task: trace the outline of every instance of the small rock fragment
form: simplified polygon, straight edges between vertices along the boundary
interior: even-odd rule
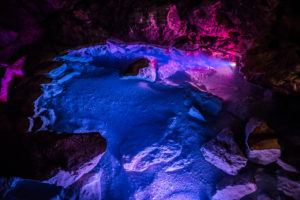
[[[201,121],[205,121],[204,122],[206,121],[204,117],[199,110],[194,107],[191,107],[189,110],[188,114],[192,117],[197,119]]]

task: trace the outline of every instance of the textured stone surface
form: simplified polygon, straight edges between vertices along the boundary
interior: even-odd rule
[[[47,55],[71,47],[102,42],[109,38],[114,38],[130,42],[148,42],[161,45],[173,46],[190,51],[203,51],[210,55],[235,61],[244,66],[243,71],[249,80],[288,93],[297,93],[299,89],[299,57],[297,53],[299,49],[299,42],[297,36],[299,32],[297,11],[294,0],[282,1],[278,0],[262,1],[257,0],[253,1],[240,0],[208,1],[166,1],[162,2],[156,1],[104,1],[100,3],[95,0],[88,1],[78,0],[74,1],[66,0],[41,1],[31,0],[21,3],[17,0],[13,0],[8,2],[2,1],[0,5],[0,34],[5,41],[0,42],[0,63],[12,61],[18,56],[26,54],[30,62],[35,62],[40,59],[36,55]]]
[[[85,162],[83,162],[74,169],[69,170],[67,169],[60,169],[54,176],[47,180],[43,181],[44,182],[49,184],[53,184],[57,186],[61,186],[65,188],[66,188],[74,183],[82,177],[88,173],[94,168],[96,167],[99,162],[99,161],[102,156],[101,153],[93,158]],[[89,158],[92,156],[88,155],[87,157]]]
[[[292,180],[292,179],[285,176],[280,175],[276,178],[278,179],[277,186],[278,190],[282,191],[283,193],[289,197],[291,197],[296,200],[299,199],[300,195],[300,181],[298,180]]]
[[[247,123],[245,132],[246,134],[246,140],[247,152],[249,160],[250,160],[256,163],[266,165],[276,161],[280,156],[281,154],[280,146],[277,141],[277,137],[274,132],[274,130],[270,129],[267,124],[263,121],[255,118],[251,118]]]
[[[127,171],[141,172],[146,170],[151,167],[162,163],[167,163],[173,160],[181,154],[182,148],[181,146],[177,144],[173,141],[168,141],[166,144],[162,145],[158,144],[154,144],[151,146],[146,148],[133,157],[132,158],[124,156],[123,158],[124,168]]]
[[[244,172],[236,176],[230,177],[226,177],[217,185],[217,189],[215,193],[212,197],[212,200],[239,200],[248,195],[256,191],[257,187],[253,176],[252,173],[248,172]]]
[[[19,35],[18,41],[6,47],[11,50],[6,50],[6,55],[12,56],[16,50],[25,45],[48,40],[58,45],[69,45],[76,46],[89,43],[100,42],[109,37],[113,37],[124,40],[149,42],[158,44],[173,45],[194,50],[201,49],[211,53],[217,51],[216,55],[228,57],[234,57],[239,55],[238,50],[247,48],[253,39],[263,33],[268,31],[275,17],[274,7],[276,9],[277,0],[264,3],[257,0],[251,2],[243,0],[229,1],[204,1],[200,2],[190,1],[183,2],[178,0],[161,2],[157,1],[132,1],[128,0],[120,2],[114,1],[104,1],[100,3],[94,0],[88,2],[80,0],[73,1],[67,0],[43,1],[30,0],[22,4],[15,0],[8,2],[1,2],[2,16],[6,21],[0,24],[0,26],[7,26],[10,22],[10,29],[6,28],[5,31],[12,31],[16,30]],[[248,23],[241,22],[246,20]],[[20,21],[25,18],[24,22]],[[47,26],[43,26],[46,22]]]
[[[281,1],[279,5],[280,11],[276,19],[276,23],[271,27],[273,31],[258,39],[254,43],[251,49],[247,53],[245,57],[245,67],[243,70],[249,80],[259,84],[273,88],[286,93],[295,93],[299,94],[299,66],[300,62],[299,51],[299,37],[300,31],[299,26],[295,25],[300,23],[299,10],[299,6],[297,6],[297,1],[291,0],[286,1]]]
[[[217,135],[217,137],[213,139],[204,145],[201,149],[201,151],[205,159],[212,164],[223,171],[231,175],[236,175],[239,171],[241,169],[246,166],[247,162],[247,160],[238,146],[235,142],[233,137],[233,133],[229,130],[225,129]]]

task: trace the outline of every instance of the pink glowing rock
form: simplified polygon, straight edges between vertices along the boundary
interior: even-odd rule
[[[172,5],[167,15],[167,19],[168,27],[172,30],[174,31],[175,35],[181,35],[185,34],[186,28],[186,24],[180,20],[180,19],[177,8],[175,5]]]
[[[147,37],[150,41],[154,41],[158,39],[159,37],[159,28],[156,21],[154,13],[149,13],[148,25],[145,29],[145,32]]]
[[[8,98],[8,93],[10,84],[12,81],[14,77],[20,77],[24,76],[24,74],[22,70],[23,67],[26,59],[26,57],[21,57],[15,62],[11,65],[1,65],[4,66],[6,68],[5,73],[1,81],[0,100],[0,102],[6,102]]]
[[[154,59],[149,58],[149,66],[145,68],[140,69],[139,72],[138,76],[142,78],[143,79],[153,82],[155,82],[157,74],[156,75],[157,67],[157,61]]]

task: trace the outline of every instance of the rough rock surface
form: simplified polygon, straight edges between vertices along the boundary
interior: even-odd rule
[[[201,151],[205,159],[212,164],[223,171],[231,175],[236,175],[239,171],[241,169],[246,166],[247,162],[247,160],[238,146],[235,142],[233,137],[233,133],[229,130],[225,129],[217,135],[217,137],[213,139],[201,147]]]
[[[104,1],[100,4],[95,0],[88,1],[78,0],[74,1],[66,0],[44,1],[38,3],[34,0],[29,0],[22,4],[15,0],[8,2],[1,2],[1,33],[7,35],[8,39],[1,52],[1,59],[7,59],[22,48],[35,44],[46,43],[58,46],[76,46],[89,43],[101,42],[109,37],[113,37],[128,41],[140,41],[166,45],[172,45],[193,50],[203,50],[224,57],[239,57],[238,51],[247,49],[253,39],[269,31],[276,15],[275,9],[278,4],[278,0],[263,3],[257,0],[249,2],[245,0],[229,1],[189,1],[185,2],[179,1],[133,1],[128,0],[120,2],[114,1]]]
[[[300,195],[300,182],[298,178],[298,180],[294,180],[286,176],[282,175],[278,175],[277,180],[278,178],[277,186],[278,190],[282,191],[283,193],[289,197],[291,197],[296,200],[299,199]]]
[[[98,155],[96,156],[87,162],[84,163],[71,170],[65,169],[64,170],[60,169],[57,174],[56,174],[52,177],[50,179],[43,181],[46,183],[52,184],[66,188],[74,183],[82,177],[89,172],[94,168],[95,168],[99,161],[102,156],[103,155]]]
[[[2,1],[0,5],[0,63],[10,61],[21,54],[30,54],[29,59],[36,60],[36,55],[48,54],[59,50],[86,44],[102,42],[111,37],[130,42],[148,42],[163,45],[170,45],[192,51],[201,50],[218,57],[227,58],[240,62],[244,65],[243,70],[249,80],[289,93],[299,93],[299,56],[297,52],[299,48],[299,29],[297,25],[299,21],[297,1],[293,0],[276,0],[262,1],[258,0],[250,1],[245,0],[189,1],[183,2],[178,0],[172,1],[134,1],[128,0],[120,2],[106,0],[100,3],[95,0],[88,1],[80,0],[73,1],[69,0],[42,1],[30,0],[22,3],[16,0]]]
[[[299,84],[300,83],[299,70],[300,58],[299,53],[299,38],[300,30],[298,25],[300,21],[299,12],[299,6],[297,6],[297,1],[291,0],[286,1],[281,1],[278,5],[278,14],[274,24],[272,26],[272,32],[269,33],[257,39],[251,48],[244,57],[245,61],[245,68],[242,69],[248,79],[256,83],[273,88],[286,93],[295,94],[299,94],[300,89]]]
[[[263,121],[258,119],[253,118],[251,119],[250,119],[246,126],[246,131],[245,129],[246,136],[246,140],[247,152],[249,160],[250,160],[259,164],[261,164],[266,165],[276,161],[280,156],[281,154],[280,146],[277,141],[277,138],[274,132],[274,130],[270,129],[267,124]]]
[[[269,168],[259,168],[253,171],[256,187],[257,185],[257,190],[253,193],[250,194],[246,197],[243,199],[252,200],[259,200],[257,199],[266,200],[271,199],[275,200],[286,199],[284,195],[279,191],[277,189],[277,179],[274,171]]]
[[[252,173],[246,172],[243,173],[232,177],[225,177],[219,184],[218,182],[216,193],[212,196],[212,200],[239,200],[248,195],[256,191],[257,187],[253,176]]]
[[[127,171],[141,172],[146,170],[152,166],[154,166],[158,164],[170,162],[180,155],[181,151],[182,151],[182,147],[174,142],[175,141],[168,141],[167,143],[162,145],[158,144],[154,144],[151,146],[140,152],[132,158],[127,158],[129,157],[124,156],[123,160],[124,164],[124,169]]]

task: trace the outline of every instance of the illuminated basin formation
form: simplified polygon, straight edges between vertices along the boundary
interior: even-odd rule
[[[200,146],[216,134],[213,123],[221,110],[222,102],[217,98],[197,90],[195,78],[217,76],[231,76],[232,70],[232,63],[207,57],[203,55],[190,55],[174,49],[168,50],[163,48],[140,44],[130,45],[110,43],[106,45],[101,45],[72,51],[56,59],[65,63],[48,74],[54,80],[50,83],[42,85],[43,93],[35,102],[35,115],[29,119],[32,127],[36,118],[42,119],[43,123],[39,130],[54,130],[58,132],[81,133],[99,131],[107,140],[108,146],[106,151],[95,168],[67,187],[60,181],[69,193],[83,199],[95,198],[106,199],[206,199],[212,195],[214,184],[223,174],[216,168],[205,161],[200,152]],[[133,61],[141,57],[146,57],[151,60],[150,69],[145,76],[129,77],[123,77],[119,74]]]

